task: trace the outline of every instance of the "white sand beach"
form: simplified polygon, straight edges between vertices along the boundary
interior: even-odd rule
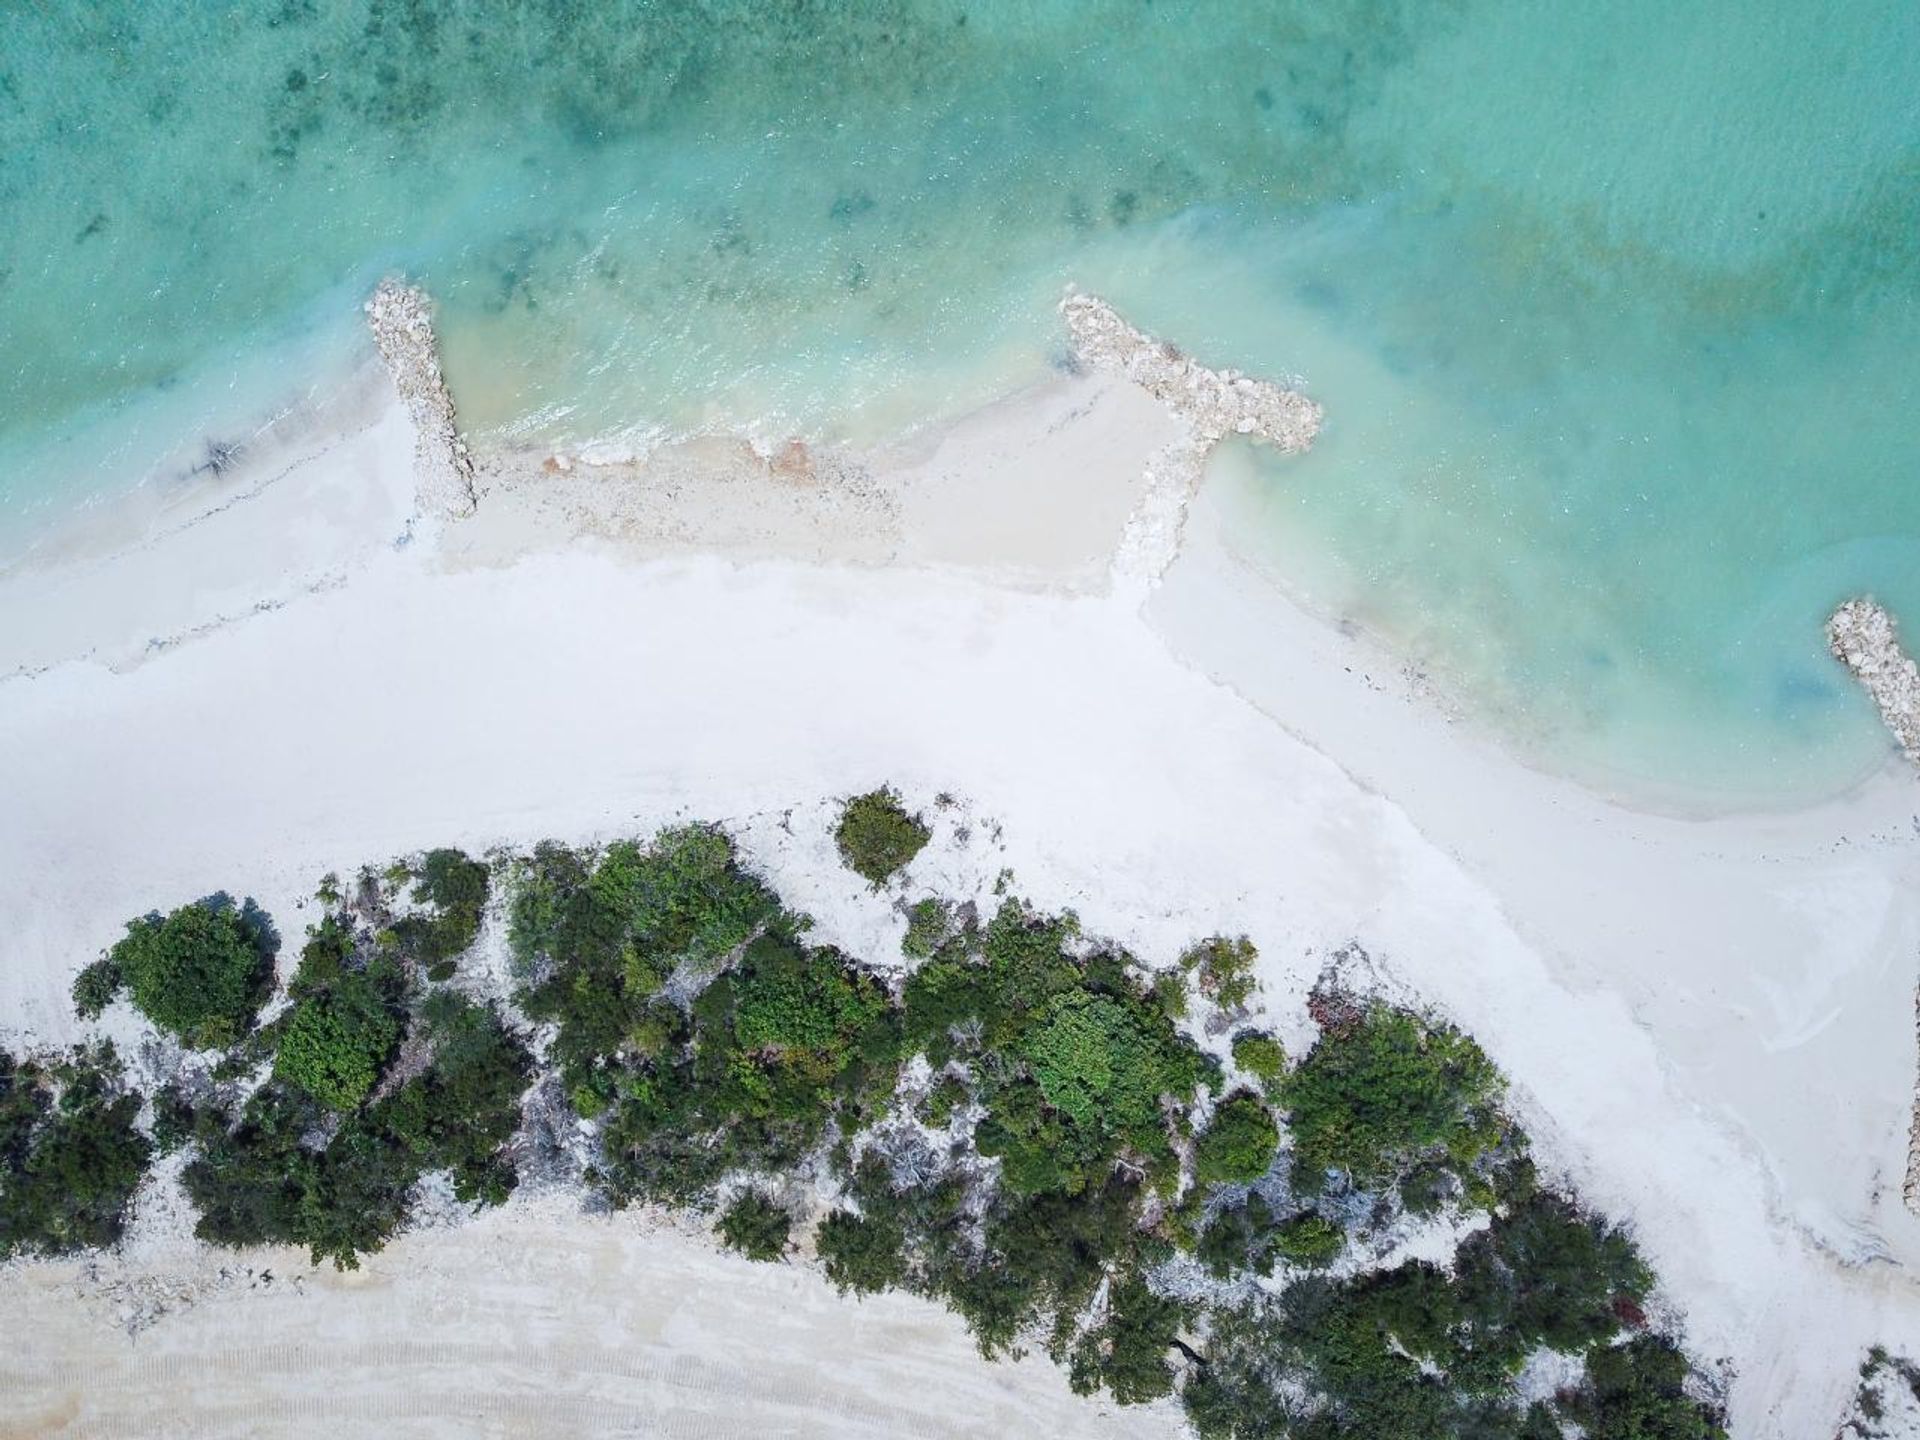
[[[137,538],[109,532],[0,574],[1,1019],[10,1039],[59,1044],[77,1035],[67,986],[135,914],[220,889],[258,897],[291,936],[322,873],[438,844],[486,846],[631,834],[683,816],[725,820],[764,870],[852,954],[895,954],[903,921],[883,897],[843,898],[824,802],[887,781],[923,805],[951,792],[975,820],[914,862],[925,878],[978,886],[1009,866],[1025,892],[1162,963],[1200,934],[1246,930],[1260,948],[1265,999],[1284,1035],[1304,1033],[1306,991],[1337,952],[1358,944],[1381,978],[1471,1030],[1506,1073],[1544,1164],[1634,1227],[1695,1354],[1725,1375],[1736,1437],[1832,1435],[1870,1344],[1920,1353],[1920,1222],[1900,1201],[1916,1075],[1915,986],[1920,944],[1920,781],[1898,761],[1852,795],[1801,813],[1684,820],[1638,812],[1515,762],[1366,640],[1305,612],[1238,558],[1202,487],[1174,564],[1152,592],[1107,581],[1152,456],[1180,437],[1162,404],[1124,379],[1066,375],[882,455],[757,454],[702,440],[617,467],[482,457],[473,517],[411,527],[412,421],[381,387],[298,462],[210,482],[169,502]],[[465,1227],[412,1234],[344,1282],[295,1256],[210,1258],[163,1224],[137,1231],[113,1276],[272,1265],[273,1286],[222,1282],[129,1341],[112,1285],[74,1265],[17,1262],[0,1272],[0,1343],[14,1434],[436,1433],[1167,1434],[1178,1412],[1111,1412],[1073,1399],[1048,1365],[985,1366],[953,1319],[911,1300],[840,1301],[810,1273],[732,1262],[681,1233],[558,1214],[529,1201]],[[157,1399],[148,1382],[204,1355],[213,1362]]]

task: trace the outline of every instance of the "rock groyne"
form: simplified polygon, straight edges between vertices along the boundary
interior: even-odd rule
[[[1077,358],[1090,369],[1119,375],[1141,386],[1167,406],[1188,433],[1148,458],[1145,492],[1129,519],[1115,555],[1113,570],[1116,582],[1152,585],[1177,556],[1187,510],[1213,446],[1232,434],[1264,440],[1287,454],[1309,449],[1322,423],[1322,407],[1297,391],[1229,369],[1215,370],[1200,364],[1174,346],[1133,328],[1109,303],[1090,295],[1071,292],[1059,305]]]
[[[1920,669],[1899,644],[1896,624],[1890,612],[1869,598],[1856,598],[1837,607],[1826,625],[1830,651],[1853,672],[1877,705],[1884,722],[1909,759],[1920,765]]]
[[[458,518],[472,513],[476,504],[473,465],[467,447],[459,435],[452,398],[443,380],[427,294],[394,278],[382,281],[365,305],[368,324],[380,354],[415,427],[415,511],[417,517]]]

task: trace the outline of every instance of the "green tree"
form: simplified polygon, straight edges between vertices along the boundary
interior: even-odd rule
[[[432,914],[406,917],[394,926],[396,932],[422,963],[440,968],[471,948],[478,936],[490,886],[489,867],[456,849],[443,848],[429,851],[424,858],[415,887],[415,899],[432,907]]]
[[[80,1018],[90,1020],[98,1018],[124,988],[124,978],[116,961],[109,954],[83,968],[76,977],[71,992],[76,1013]]]
[[[1069,1368],[1069,1381],[1076,1393],[1090,1394],[1105,1386],[1120,1404],[1141,1404],[1166,1396],[1173,1391],[1174,1375],[1167,1359],[1178,1334],[1190,1318],[1186,1305],[1154,1293],[1138,1274],[1128,1274],[1112,1284],[1104,1322],[1075,1345]]]
[[[250,900],[238,908],[225,894],[180,907],[163,918],[157,912],[132,922],[107,957],[125,981],[136,1007],[161,1029],[198,1049],[220,1048],[237,1040],[250,1026],[271,982],[272,960],[279,943],[267,919]]]
[[[1498,1351],[1509,1364],[1517,1364],[1538,1344],[1574,1354],[1611,1339],[1620,1329],[1616,1300],[1642,1301],[1652,1285],[1652,1276],[1628,1236],[1599,1219],[1582,1213],[1564,1197],[1540,1190],[1462,1244],[1456,1263],[1457,1284],[1484,1349]]]
[[[928,842],[931,833],[918,816],[905,811],[896,792],[885,787],[847,800],[834,833],[842,862],[877,888],[913,859]]]

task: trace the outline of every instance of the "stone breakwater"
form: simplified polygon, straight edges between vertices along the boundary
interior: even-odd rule
[[[457,428],[454,405],[440,369],[428,298],[424,292],[392,278],[382,281],[364,307],[375,344],[415,427],[415,515],[445,520],[471,514],[476,507],[473,462]]]
[[[1835,611],[1826,625],[1830,651],[1853,672],[1877,705],[1884,722],[1910,760],[1920,765],[1920,669],[1900,646],[1895,620],[1887,610],[1868,598],[1848,600]]]
[[[1059,305],[1077,358],[1090,369],[1120,375],[1145,389],[1169,408],[1188,433],[1147,459],[1145,493],[1127,523],[1112,566],[1116,582],[1150,585],[1157,581],[1177,555],[1188,507],[1213,446],[1231,434],[1262,439],[1287,454],[1309,449],[1322,423],[1322,407],[1297,391],[1229,369],[1213,370],[1196,362],[1169,343],[1143,333],[1126,322],[1110,304],[1093,296],[1071,292]]]

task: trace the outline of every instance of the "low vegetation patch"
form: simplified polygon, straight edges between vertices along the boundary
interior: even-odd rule
[[[879,789],[846,801],[834,835],[843,863],[876,887],[881,886],[920,852],[928,842],[931,833],[919,817],[905,810],[898,795],[890,789]]]

